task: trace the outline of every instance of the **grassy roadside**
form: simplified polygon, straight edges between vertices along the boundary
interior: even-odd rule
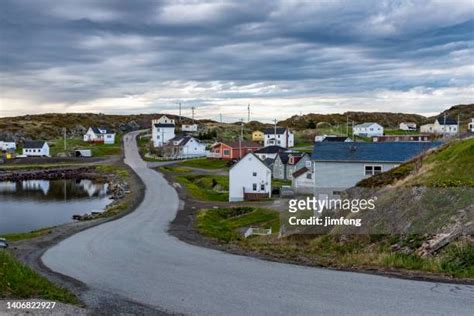
[[[39,298],[47,300],[58,301],[69,304],[79,305],[81,303],[76,296],[66,289],[57,286],[38,274],[30,268],[22,264],[18,261],[6,250],[0,250],[0,297],[8,299],[16,299]]]
[[[176,180],[187,189],[187,191],[191,196],[194,199],[206,201],[228,201],[228,176],[212,175],[186,174],[188,175],[180,175],[176,176]]]
[[[122,134],[116,134],[115,140],[115,144],[96,144],[92,143],[84,142],[82,138],[75,138],[67,139],[66,145],[66,150],[64,150],[64,141],[61,137],[48,142],[50,146],[50,152],[51,156],[55,157],[60,153],[68,152],[72,151],[76,149],[91,149],[93,157],[100,157],[105,156],[120,155],[122,150],[121,145]]]
[[[209,169],[228,169],[227,165],[228,161],[224,160],[212,159],[202,158],[204,159],[198,159],[186,160],[179,163],[178,164],[182,166],[194,168]]]
[[[34,238],[47,234],[51,233],[51,232],[54,227],[45,227],[47,228],[42,228],[28,232],[16,233],[12,233],[1,235],[0,236],[0,237],[5,238],[10,242],[15,241]]]

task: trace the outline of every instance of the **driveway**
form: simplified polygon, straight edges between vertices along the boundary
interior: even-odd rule
[[[81,232],[61,242],[46,252],[41,260],[54,271],[73,277],[87,284],[90,288],[117,294],[137,302],[171,312],[198,315],[306,315],[325,314],[404,315],[408,314],[451,315],[471,315],[474,307],[474,286],[443,284],[396,279],[379,276],[314,268],[264,261],[253,258],[234,255],[185,243],[167,233],[169,222],[175,217],[179,204],[177,193],[158,172],[148,169],[145,162],[139,156],[133,132],[125,136],[125,162],[131,166],[143,180],[147,188],[143,202],[133,213],[119,219]]]

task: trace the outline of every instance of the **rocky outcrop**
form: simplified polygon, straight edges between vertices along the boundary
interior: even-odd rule
[[[93,167],[83,167],[79,168],[64,168],[52,169],[38,170],[16,171],[12,171],[0,172],[0,181],[16,181],[31,180],[40,179],[44,180],[65,179],[78,178],[78,177],[86,179],[94,179],[101,175],[95,174]]]

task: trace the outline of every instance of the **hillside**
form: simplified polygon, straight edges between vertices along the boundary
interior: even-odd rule
[[[387,128],[398,128],[400,122],[414,122],[418,125],[428,123],[432,123],[437,116],[431,117],[427,117],[416,114],[381,112],[346,112],[342,114],[318,114],[312,113],[301,115],[296,115],[282,121],[278,122],[279,125],[286,126],[297,129],[304,129],[313,128],[319,124],[324,123],[328,123],[332,125],[346,124],[347,120],[352,121],[356,124],[364,122],[377,122]],[[446,111],[448,117],[457,118],[458,113],[461,113],[461,123],[464,129],[471,117],[474,117],[474,104],[469,104],[465,105],[457,105],[439,114],[443,116]]]

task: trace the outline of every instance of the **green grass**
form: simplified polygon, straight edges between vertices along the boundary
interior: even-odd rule
[[[228,201],[228,176],[212,175],[180,175],[176,177],[176,180],[186,188],[191,197],[198,200],[209,201]]]
[[[87,165],[84,163],[77,163],[63,162],[59,162],[57,163],[33,164],[18,164],[4,165],[0,167],[0,170],[32,170],[45,169],[49,169],[59,167],[59,168],[70,167],[77,167]]]
[[[192,159],[194,160],[189,160],[183,161],[179,163],[180,165],[193,168],[212,169],[218,169],[227,168],[227,165],[228,161],[224,160],[212,159]]]
[[[34,238],[47,234],[49,234],[54,227],[46,227],[48,228],[43,228],[36,230],[31,231],[29,232],[17,233],[13,233],[2,235],[0,235],[0,237],[6,238],[8,242],[9,241],[15,241]]]
[[[279,219],[278,212],[272,210],[259,208],[247,207],[238,207],[234,208],[228,208],[208,209],[200,210],[197,216],[197,227],[200,233],[206,236],[217,239],[224,242],[228,242],[241,239],[241,235],[238,231],[239,228],[257,227],[266,228],[272,228],[272,232],[277,232],[279,228]]]
[[[406,131],[398,129],[386,129],[388,128],[384,129],[384,135],[418,135],[421,133],[417,130],[413,131]]]
[[[272,179],[272,188],[279,187],[280,187],[284,185],[291,185],[292,181],[290,180],[276,179]]]
[[[125,167],[116,165],[111,165],[99,164],[95,166],[95,167],[97,171],[106,174],[115,174],[120,177],[122,178],[126,178],[129,176],[129,172]]]
[[[98,157],[116,155],[121,155],[121,135],[117,134],[116,135],[114,144],[96,144],[84,142],[82,138],[77,138],[67,139],[67,143],[66,152],[72,151],[76,149],[91,149],[93,157]],[[55,156],[60,153],[64,153],[64,141],[61,137],[52,141],[48,141],[50,148],[50,155],[54,157]]]
[[[185,167],[173,166],[163,166],[158,168],[160,169],[158,170],[168,171],[166,172],[181,173],[187,173],[191,171],[191,169]]]
[[[38,274],[30,268],[22,264],[18,261],[6,250],[0,250],[0,297],[6,299],[18,299],[39,298],[47,300],[59,301],[70,304],[80,304],[79,300],[70,292],[66,289],[57,286]]]

